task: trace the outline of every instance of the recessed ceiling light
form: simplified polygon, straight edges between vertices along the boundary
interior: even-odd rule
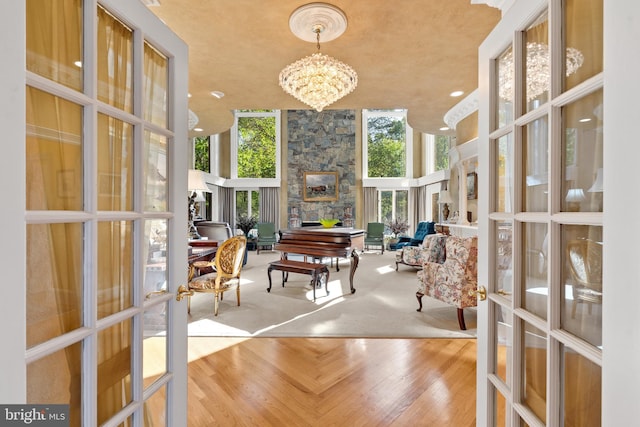
[[[449,130],[449,127],[445,127],[447,126],[439,128],[440,131],[445,131]]]
[[[583,118],[579,120],[579,122],[583,123],[591,121],[591,118]]]
[[[192,94],[190,93],[188,93],[188,98],[191,98],[192,96]]]
[[[193,130],[197,132],[201,132],[204,130],[201,128],[194,128]]]
[[[451,97],[458,97],[465,93],[462,91],[455,91],[450,94]]]
[[[213,91],[212,90],[211,95],[219,99],[225,96],[224,92],[218,91]]]
[[[79,68],[82,68],[82,61],[75,61],[74,64],[76,66]]]

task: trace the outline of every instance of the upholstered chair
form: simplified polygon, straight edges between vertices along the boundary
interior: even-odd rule
[[[422,311],[422,297],[426,295],[456,307],[458,311],[458,318],[460,329],[466,330],[463,313],[463,308],[477,306],[477,297],[469,292],[477,290],[477,236],[470,237],[448,236],[446,240],[446,258],[443,264],[432,262],[424,262],[422,270],[417,273],[419,285],[416,294],[419,304],[417,311]]]
[[[421,269],[425,262],[432,262],[442,264],[445,260],[446,252],[445,247],[447,235],[442,234],[429,234],[424,239],[421,245],[417,246],[406,246],[396,250],[396,272],[400,263],[413,267]]]
[[[224,292],[235,289],[236,291],[237,305],[240,306],[240,277],[246,246],[246,237],[242,235],[235,236],[223,242],[217,251],[213,264],[214,272],[194,277],[195,275],[190,273],[190,280],[188,284],[188,291],[189,291],[187,303],[188,312],[190,313],[190,307],[191,297],[197,292],[214,294],[214,316],[218,315],[219,300],[221,300]]]
[[[364,240],[364,245],[367,250],[369,246],[379,246],[382,254],[384,253],[384,231],[385,227],[384,223],[376,222],[371,222],[367,224],[367,228]]]
[[[427,221],[421,221],[418,225],[415,233],[413,237],[407,236],[401,236],[396,246],[396,250],[407,246],[419,246],[423,241],[426,236],[430,234],[435,234],[435,222]]]

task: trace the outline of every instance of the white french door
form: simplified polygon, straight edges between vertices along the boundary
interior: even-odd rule
[[[2,158],[3,198],[11,204],[3,221],[4,249],[11,248],[3,263],[7,283],[12,283],[11,300],[5,298],[1,307],[4,325],[16,325],[7,329],[2,362],[13,388],[2,387],[0,399],[3,403],[68,405],[71,426],[120,425],[186,425],[186,306],[175,299],[178,286],[186,281],[186,221],[185,199],[187,184],[187,46],[138,1],[118,0],[27,0],[23,2],[4,2],[0,8],[1,33],[7,65],[0,88],[4,100],[0,117],[4,135],[10,139]]]
[[[479,302],[478,405],[478,426],[598,426],[602,420],[603,308],[607,285],[603,278],[603,254],[606,243],[603,231],[603,185],[605,140],[604,135],[603,0],[536,0],[515,2],[480,48],[479,163],[486,173],[481,173],[479,209],[480,215],[479,282],[487,287],[487,299]],[[578,247],[589,248],[581,258]]]

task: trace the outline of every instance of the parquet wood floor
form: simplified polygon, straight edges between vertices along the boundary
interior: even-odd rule
[[[241,339],[191,337],[189,341],[189,426],[401,426],[475,426],[476,341],[472,339],[379,339],[315,338],[265,338]]]

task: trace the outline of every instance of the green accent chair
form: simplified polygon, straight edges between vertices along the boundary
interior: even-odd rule
[[[366,236],[365,234],[364,244],[366,249],[370,246],[380,246],[382,255],[384,252],[384,231],[385,227],[384,223],[375,222],[371,222],[367,224]]]
[[[277,244],[277,239],[275,227],[275,224],[271,222],[261,222],[256,224],[257,233],[256,246],[257,254],[259,255],[261,247],[269,246],[272,251],[276,242]]]

